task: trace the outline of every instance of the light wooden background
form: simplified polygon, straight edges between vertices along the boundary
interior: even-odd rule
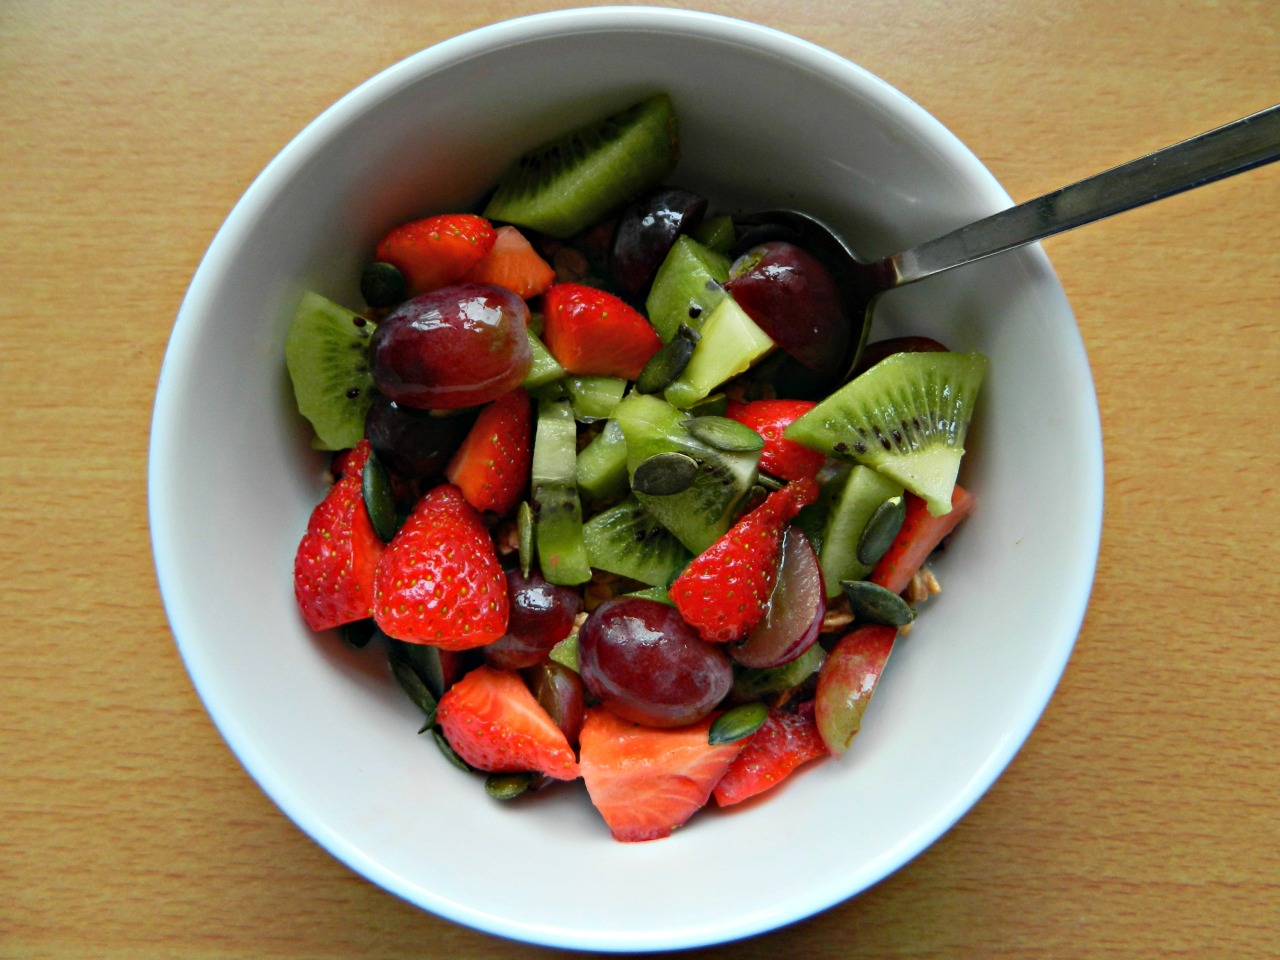
[[[179,662],[158,598],[149,552],[145,480],[150,404],[166,341],[183,291],[219,223],[256,173],[298,130],[343,92],[409,53],[467,28],[557,5],[524,0],[444,4],[429,0],[160,2],[156,0],[0,0],[0,425],[0,584],[3,660],[0,700],[0,957],[78,958],[536,958],[553,952],[491,938],[420,912],[351,874],[285,820],[241,769],[210,724]],[[1050,241],[1046,246],[1084,330],[1099,393],[1106,445],[1107,509],[1096,591],[1074,656],[1040,726],[989,795],[934,847],[871,891],[788,930],[694,954],[700,957],[935,958],[1280,957],[1280,600],[1277,474],[1280,470],[1280,166],[1243,176]],[[709,0],[702,8],[775,25],[830,47],[901,88],[953,129],[1020,200],[1280,100],[1280,4],[1239,0],[1008,0]]]

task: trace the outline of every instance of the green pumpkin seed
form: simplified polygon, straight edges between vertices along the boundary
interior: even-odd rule
[[[697,477],[698,463],[694,458],[682,453],[669,452],[652,455],[638,464],[632,476],[632,489],[638,493],[655,496],[665,496],[677,494],[689,488]]]
[[[850,603],[851,609],[857,621],[861,622],[895,627],[902,626],[914,620],[916,616],[916,611],[897,594],[873,582],[872,581],[842,581],[841,586]]]
[[[423,712],[429,720],[429,725],[434,723],[437,704],[436,698],[422,679],[407,662],[392,658],[391,663],[392,673],[402,689],[408,696]]]
[[[374,530],[385,544],[394,537],[400,522],[396,509],[389,476],[377,457],[371,453],[362,471],[362,491],[364,503]]]
[[[518,508],[516,520],[517,524],[519,565],[523,576],[529,578],[534,558],[534,516],[531,504],[527,501],[522,501]]]
[[[724,452],[753,452],[763,449],[764,438],[753,429],[737,421],[722,416],[698,416],[685,421],[684,426],[692,436],[706,444]]]
[[[393,306],[406,298],[406,285],[401,271],[389,262],[374,261],[366,265],[362,272],[360,283],[361,294],[369,306],[379,308]]]
[[[468,773],[473,772],[471,767],[453,749],[441,731],[437,728],[433,728],[431,732],[434,740],[441,751],[449,761],[460,769]]]
[[[641,371],[635,385],[636,391],[643,394],[654,394],[663,391],[683,373],[688,364],[700,335],[687,325],[681,324],[674,337],[650,357]]]
[[[856,549],[857,558],[860,563],[866,566],[874,566],[889,549],[901,528],[906,515],[906,503],[903,495],[890,498],[876,508],[863,530]]]
[[[738,741],[753,734],[764,724],[768,717],[768,708],[763,702],[755,702],[734,707],[717,717],[710,727],[708,735],[708,743],[713,746]]]
[[[534,773],[518,773],[490,774],[485,781],[485,791],[489,796],[499,800],[507,801],[515,798],[526,792],[530,787],[534,779]]]
[[[731,696],[737,699],[756,699],[780,693],[801,684],[820,668],[826,657],[826,651],[820,643],[814,643],[800,656],[780,666],[769,668],[746,668],[735,664]]]
[[[340,628],[340,634],[344,642],[353,649],[361,649],[366,647],[377,631],[373,619],[365,619],[344,624]]]
[[[412,643],[388,637],[388,644],[392,663],[400,662],[409,666],[436,699],[443,695],[445,688],[445,678],[438,648],[426,644]]]

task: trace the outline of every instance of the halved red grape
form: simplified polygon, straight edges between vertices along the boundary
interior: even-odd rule
[[[749,668],[771,668],[787,663],[806,652],[817,639],[826,610],[826,599],[822,572],[816,553],[805,535],[793,526],[785,534],[778,576],[765,617],[742,642],[729,646],[729,654],[738,663]]]
[[[394,402],[412,407],[454,409],[487,403],[521,384],[533,361],[526,329],[529,318],[528,306],[518,295],[494,285],[461,282],[417,296],[400,305],[379,323],[370,343],[372,373],[379,391]]]
[[[641,196],[624,211],[618,222],[609,257],[610,271],[628,293],[635,296],[644,292],[680,234],[700,222],[707,207],[707,198],[681,188],[665,186],[655,189]]]
[[[398,404],[375,392],[365,421],[365,432],[377,457],[392,474],[407,479],[427,479],[441,474],[453,454],[464,438],[475,418],[466,411],[442,415]]]
[[[544,660],[536,666],[525,670],[526,680],[539,703],[565,735],[571,747],[577,749],[579,736],[585,716],[586,701],[584,684],[577,672],[561,664],[550,660]]]
[[[728,693],[733,681],[732,662],[719,646],[705,642],[668,603],[634,597],[617,597],[604,602],[588,616],[579,631],[579,654],[582,679],[589,692],[620,717],[658,728],[682,726],[706,717]]]
[[[554,645],[570,634],[581,603],[579,593],[571,588],[550,584],[535,570],[527,577],[517,568],[506,571],[509,603],[508,629],[504,636],[482,648],[486,662],[492,667],[514,669],[531,667],[541,662]]]

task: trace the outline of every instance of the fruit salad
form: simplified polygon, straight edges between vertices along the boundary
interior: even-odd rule
[[[332,485],[311,515],[294,558],[294,591],[304,622],[379,657],[424,716],[420,729],[496,800],[512,802],[532,790],[583,788],[613,837],[626,842],[662,839],[707,805],[727,807],[777,788],[795,769],[849,752],[886,663],[937,585],[927,562],[975,503],[956,479],[986,360],[918,336],[868,344],[846,313],[836,265],[771,229],[767,218],[715,210],[709,199],[677,185],[679,138],[673,101],[661,93],[522,155],[476,210],[442,212],[393,226],[369,252],[360,287],[364,304],[341,305],[309,292],[298,306],[284,346],[296,400],[317,448],[331,452]]]

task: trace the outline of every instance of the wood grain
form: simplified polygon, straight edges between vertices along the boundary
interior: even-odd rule
[[[0,701],[0,956],[19,958],[533,957],[555,954],[463,929],[413,908],[356,877],[298,831],[255,787],[210,725],[175,652],[157,592],[149,553],[145,483],[151,399],[172,320],[200,256],[232,204],[276,151],[341,93],[411,52],[474,26],[555,6],[530,0],[480,0],[467,7],[395,0],[355,6],[334,0],[197,3],[8,0],[0,14],[0,309],[4,451],[0,459],[4,679]],[[1106,443],[1107,517],[1092,606],[1060,688],[1022,752],[977,808],[916,861],[860,897],[778,933],[694,953],[697,957],[1044,958],[1276,956],[1280,874],[1280,672],[1277,667],[1280,363],[1280,167],[1247,174],[1046,243],[1076,313],[1093,365]],[[958,134],[1020,200],[1280,100],[1280,6],[1259,2],[853,2],[707,2],[702,9],[754,19],[826,45],[904,90]]]

